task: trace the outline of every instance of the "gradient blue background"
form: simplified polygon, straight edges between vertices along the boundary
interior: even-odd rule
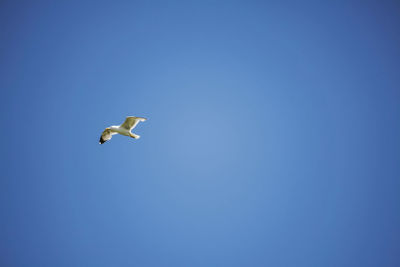
[[[2,1],[0,5],[1,167],[0,192],[0,266],[382,266],[400,266],[400,5],[395,1],[124,1],[118,2]],[[134,132],[142,136],[140,141],[118,136],[101,146],[97,142],[104,127],[122,123],[126,115],[144,116],[149,120],[138,125]]]

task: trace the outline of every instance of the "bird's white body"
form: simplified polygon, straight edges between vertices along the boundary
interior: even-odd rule
[[[130,136],[130,130],[126,129],[127,128],[122,128],[119,126],[113,126],[109,127],[110,130],[112,135],[115,134],[120,134],[126,136]]]
[[[130,131],[141,121],[146,121],[146,119],[141,117],[129,116],[131,117],[127,117],[124,123],[118,126],[111,126],[105,129],[102,134],[100,138],[100,144],[102,144],[112,138],[112,135],[119,134],[137,139],[141,137],[140,136],[133,133]]]

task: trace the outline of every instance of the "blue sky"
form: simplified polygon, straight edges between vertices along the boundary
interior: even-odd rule
[[[114,2],[51,1],[1,1],[0,6],[0,71],[2,139],[0,194],[0,266],[364,266],[400,266],[400,261],[400,59],[400,5],[394,1],[121,1]],[[149,120],[139,124],[134,132],[142,136],[138,141],[117,135],[102,146],[97,142],[104,127],[122,123],[126,115],[146,116]]]

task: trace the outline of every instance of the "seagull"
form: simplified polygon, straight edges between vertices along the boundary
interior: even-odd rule
[[[129,136],[136,139],[140,138],[140,136],[135,134],[131,133],[131,131],[140,121],[143,122],[147,120],[146,118],[132,116],[128,116],[124,122],[124,123],[118,126],[111,126],[105,129],[102,134],[100,138],[99,143],[102,144],[111,139],[112,135],[119,134],[126,136]]]

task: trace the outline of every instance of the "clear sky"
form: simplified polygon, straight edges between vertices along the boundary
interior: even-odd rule
[[[400,3],[394,1],[63,1],[0,1],[0,82],[1,96],[0,261],[0,266],[175,266],[286,266],[303,267],[318,266],[400,266]],[[118,136],[101,146],[98,141],[104,127],[121,124],[129,114],[149,118],[133,131],[142,137],[138,140]]]

